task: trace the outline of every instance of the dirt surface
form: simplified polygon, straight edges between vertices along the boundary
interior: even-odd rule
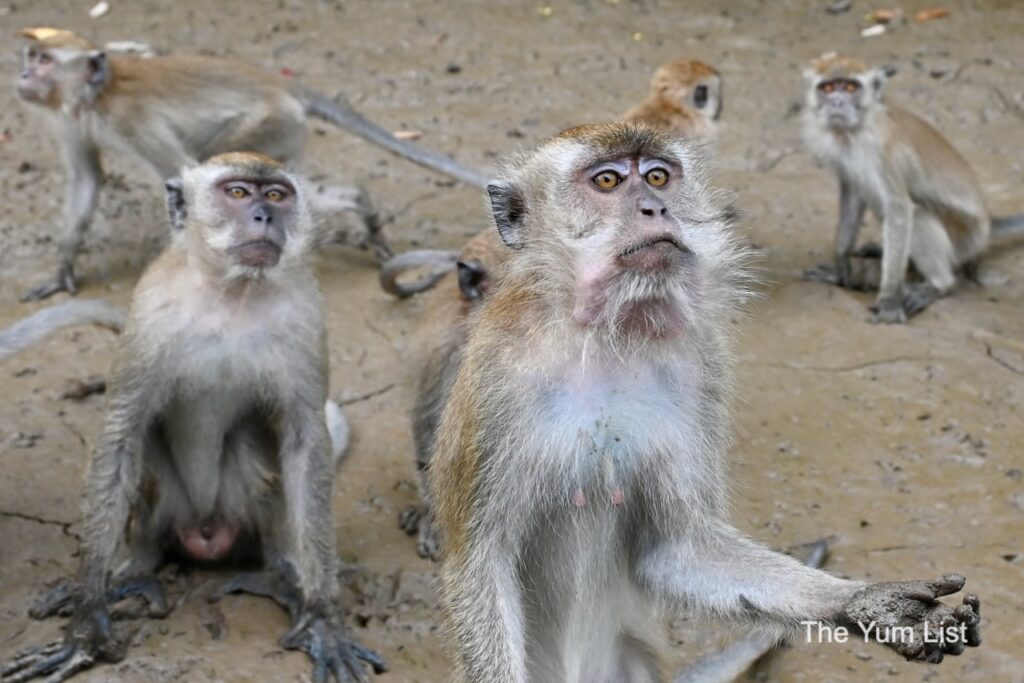
[[[877,646],[795,644],[760,666],[763,681],[1024,681],[1024,248],[998,250],[983,262],[979,284],[969,284],[906,326],[880,327],[866,323],[868,297],[800,281],[800,270],[828,259],[836,211],[835,184],[800,148],[795,107],[801,98],[803,62],[826,49],[846,51],[900,68],[888,95],[928,118],[950,137],[976,169],[995,214],[1024,210],[1024,6],[1014,0],[941,3],[953,11],[948,19],[899,27],[878,38],[860,38],[865,2],[838,17],[824,13],[823,2],[643,2],[600,0],[553,3],[548,17],[539,4],[380,0],[352,2],[117,2],[103,19],[89,20],[90,1],[0,2],[0,36],[29,25],[65,25],[98,41],[145,40],[165,50],[231,55],[273,70],[286,68],[328,93],[344,92],[367,114],[389,128],[422,130],[421,144],[486,169],[496,157],[578,122],[616,117],[643,95],[653,67],[676,56],[695,56],[717,65],[727,84],[718,178],[736,191],[746,233],[763,254],[764,292],[744,327],[734,460],[736,524],[776,548],[825,536],[832,541],[831,571],[869,579],[930,577],[956,570],[984,600],[985,644],[936,668],[911,664]],[[355,635],[387,657],[393,670],[379,681],[442,681],[448,669],[432,612],[434,566],[418,558],[395,518],[416,496],[407,410],[411,386],[403,360],[421,301],[393,302],[377,288],[375,268],[364,254],[333,248],[320,259],[331,337],[332,386],[354,426],[353,449],[336,487],[337,536],[341,555],[351,566],[346,596]],[[67,330],[0,366],[0,656],[58,634],[59,622],[30,622],[25,613],[38,589],[75,569],[81,475],[105,406],[102,395],[75,402],[59,399],[69,381],[106,375],[115,339],[109,331]],[[181,573],[169,588],[179,607],[165,622],[141,622],[129,660],[82,676],[82,681],[301,681],[310,675],[305,657],[277,647],[287,616],[269,601],[237,596],[211,607],[202,598],[220,577],[210,572]],[[38,308],[17,303],[17,294],[52,271],[63,179],[58,153],[37,116],[14,101],[15,46],[10,40],[0,67],[0,179],[0,326]],[[482,196],[316,124],[306,162],[313,177],[366,184],[382,211],[396,245],[456,246],[487,222]],[[109,182],[81,264],[85,297],[105,297],[123,306],[143,266],[157,254],[167,233],[159,184],[131,159],[108,157]],[[681,660],[718,646],[734,635],[717,624],[682,624],[676,630]],[[932,3],[906,0],[905,10],[929,9]]]

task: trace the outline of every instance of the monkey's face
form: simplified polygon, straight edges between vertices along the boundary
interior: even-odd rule
[[[286,178],[249,178],[242,176],[230,176],[216,185],[214,195],[227,226],[212,231],[208,238],[210,244],[215,246],[235,265],[259,271],[277,266],[288,240],[287,227],[294,222],[295,198],[295,189]]]
[[[861,79],[854,77],[842,77],[817,80],[813,87],[811,95],[815,109],[819,114],[820,120],[830,129],[842,131],[856,130],[862,123],[865,100],[865,89]]]
[[[59,67],[57,55],[51,50],[35,45],[29,45],[23,50],[22,68],[17,83],[17,92],[20,97],[27,102],[55,108],[60,105],[59,91],[57,85],[56,75]]]
[[[681,106],[691,110],[710,121],[715,121],[720,117],[722,105],[722,80],[717,71],[702,62],[691,60],[682,60],[664,65],[657,70],[652,81],[652,88],[663,101],[675,106]]]
[[[705,182],[699,147],[694,141],[662,133],[644,125],[623,123],[586,126],[568,131],[534,153],[503,179],[488,186],[499,232],[506,244],[519,251],[510,258],[508,272],[529,272],[532,279],[545,285],[540,294],[559,306],[567,303],[572,319],[580,326],[637,339],[666,338],[704,320],[707,310],[726,308],[734,295],[721,286],[741,273],[725,215]]]

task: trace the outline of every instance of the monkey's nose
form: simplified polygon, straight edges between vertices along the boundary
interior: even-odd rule
[[[204,540],[208,541],[213,538],[214,534],[214,529],[209,526],[204,526],[200,528],[200,533]]]
[[[661,201],[653,197],[645,197],[639,201],[638,206],[641,214],[648,217],[663,216],[667,215],[667,209]]]
[[[265,223],[269,224],[272,223],[272,214],[266,207],[258,206],[252,211],[252,219],[258,223]]]

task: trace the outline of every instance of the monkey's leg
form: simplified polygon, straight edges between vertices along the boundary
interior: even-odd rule
[[[273,567],[265,571],[238,574],[220,586],[209,598],[210,602],[215,602],[230,594],[237,593],[245,593],[270,598],[287,611],[294,625],[303,606],[302,594],[298,584],[298,576],[292,564],[282,560],[274,563]]]
[[[76,144],[65,149],[68,185],[65,209],[65,232],[58,249],[59,264],[55,278],[34,287],[22,295],[22,301],[45,299],[60,291],[66,291],[75,295],[77,289],[73,266],[94,213],[103,177],[98,148],[84,141],[78,140]]]
[[[863,199],[850,187],[849,183],[840,177],[839,215],[834,244],[834,266],[818,266],[804,272],[803,279],[824,282],[846,288],[861,290],[864,286],[854,276],[851,263],[857,236],[863,221],[866,205]]]
[[[355,236],[345,229],[335,230],[325,228],[321,230],[320,245],[340,243],[371,250],[378,264],[382,264],[393,256],[393,251],[386,241],[378,213],[364,189],[352,186],[329,186],[321,189],[310,196],[309,202],[317,222],[322,223],[332,219],[336,220],[340,214],[353,214],[359,223]]]
[[[930,212],[919,209],[915,211],[913,236],[911,247],[911,259],[916,269],[923,278],[925,282],[904,285],[904,308],[909,318],[924,310],[933,302],[952,290],[956,283],[955,264],[955,249],[942,223]]]

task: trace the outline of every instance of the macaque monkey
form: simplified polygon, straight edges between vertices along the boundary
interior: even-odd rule
[[[17,88],[20,99],[51,114],[63,152],[68,175],[65,234],[59,246],[59,268],[55,279],[27,291],[25,299],[40,299],[61,291],[76,292],[73,264],[93,215],[103,177],[100,150],[109,148],[134,152],[165,181],[185,166],[224,152],[251,151],[263,153],[285,164],[300,161],[305,147],[307,117],[322,118],[407,159],[481,188],[485,178],[445,157],[421,149],[394,136],[351,109],[349,105],[243,63],[199,56],[140,57],[131,55],[107,55],[70,31],[46,28],[20,30],[19,35],[29,39]],[[345,207],[361,216],[366,224],[367,241],[382,262],[391,255],[381,235],[375,212],[359,191]]]
[[[839,217],[834,246],[834,270],[825,266],[807,271],[805,277],[856,289],[879,289],[872,309],[874,322],[901,323],[951,291],[957,281],[957,272],[971,269],[992,239],[1024,234],[1024,216],[991,218],[978,181],[968,163],[936,129],[914,114],[882,101],[883,88],[891,72],[883,68],[869,68],[858,60],[830,54],[815,60],[805,74],[809,87],[803,117],[803,135],[809,150],[839,178]],[[878,256],[878,248],[872,245],[855,253],[858,232],[867,208],[882,220],[881,281],[868,282],[856,276],[852,256]],[[908,265],[912,264],[921,281],[906,282]]]
[[[722,78],[718,71],[711,66],[698,60],[678,59],[662,65],[654,72],[650,85],[648,98],[624,114],[623,120],[646,123],[658,129],[708,138],[714,134],[722,105]]]
[[[451,638],[457,680],[473,683],[607,683],[663,681],[659,616],[677,610],[711,614],[782,635],[805,619],[909,627],[917,638],[898,640],[890,646],[909,659],[935,662],[980,642],[978,600],[972,594],[954,609],[936,600],[961,589],[964,577],[868,584],[836,577],[750,541],[727,521],[725,455],[729,445],[733,320],[747,293],[746,251],[738,246],[717,193],[709,189],[698,146],[688,139],[630,122],[575,127],[512,159],[488,189],[498,235],[511,251],[503,266],[501,284],[481,304],[442,418],[429,476],[443,543],[442,606]],[[926,623],[934,635],[940,626],[963,626],[967,642],[925,643],[921,638]]]
[[[419,480],[420,502],[406,509],[400,516],[400,526],[408,535],[417,537],[417,552],[422,557],[436,560],[440,559],[440,542],[433,521],[434,506],[428,475],[440,421],[458,370],[469,329],[471,314],[495,287],[500,265],[507,249],[491,229],[474,236],[459,253],[456,269],[442,274],[440,284],[430,294],[412,340],[415,354],[410,366],[417,368],[416,389],[412,417],[415,457]]]
[[[241,591],[272,597],[289,610],[293,628],[280,640],[283,648],[304,650],[314,662],[314,680],[364,680],[363,662],[384,671],[380,657],[349,639],[336,605],[337,565],[331,507],[335,466],[348,435],[341,410],[327,399],[327,354],[321,295],[314,275],[305,262],[312,228],[302,185],[270,158],[250,152],[218,155],[167,183],[174,237],[171,245],[143,276],[136,288],[115,364],[106,422],[96,446],[87,478],[80,586],[56,588],[33,607],[33,617],[72,612],[62,642],[18,654],[3,668],[5,683],[47,676],[60,681],[99,661],[119,661],[127,648],[111,624],[110,605],[125,596],[144,596],[156,616],[169,610],[154,572],[167,555],[205,564],[261,561],[263,572],[238,575],[217,593]],[[128,561],[114,572],[123,538]]]
[[[0,360],[17,352],[33,344],[59,329],[66,327],[90,324],[98,325],[120,333],[124,323],[124,315],[121,311],[101,300],[70,300],[42,309],[10,326],[0,332]]]

